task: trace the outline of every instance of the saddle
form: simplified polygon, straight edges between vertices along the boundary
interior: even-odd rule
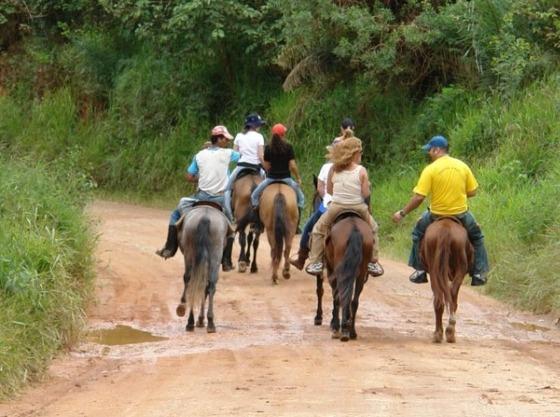
[[[199,200],[201,201],[196,201],[192,206],[192,207],[203,206],[207,206],[215,208],[222,212],[223,212],[223,208],[221,204],[211,201]]]
[[[237,173],[236,181],[246,176],[251,175],[260,175],[260,166],[254,165],[256,166],[242,166],[242,168],[238,174]]]
[[[356,217],[361,218],[361,215],[356,211],[350,209],[346,210],[345,210],[338,214],[334,220],[331,225],[331,228],[337,223],[342,220],[351,217]]]

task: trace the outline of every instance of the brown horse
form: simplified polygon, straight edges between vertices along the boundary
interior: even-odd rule
[[[252,192],[262,180],[261,176],[255,171],[247,170],[241,172],[233,186],[232,203],[233,213],[237,226],[236,231],[239,235],[239,239],[240,251],[238,261],[238,271],[243,273],[250,263],[250,272],[254,273],[258,271],[257,262],[257,251],[259,244],[259,238],[262,231],[260,225],[251,221],[252,217],[252,210],[250,198]],[[253,245],[253,258],[251,263],[251,245]],[[248,234],[245,230],[249,227]]]
[[[325,243],[325,256],[328,278],[333,292],[333,316],[331,323],[332,337],[345,341],[358,338],[355,328],[355,319],[359,304],[359,297],[368,277],[368,264],[371,259],[371,255],[374,238],[370,225],[354,213],[342,213],[332,227]],[[339,321],[339,309],[342,309],[342,322]],[[319,276],[317,281],[319,297]]]
[[[430,277],[430,281],[434,297],[434,307],[436,323],[433,339],[434,343],[442,343],[443,337],[442,314],[446,306],[449,313],[449,321],[445,331],[446,340],[450,343],[455,343],[455,328],[456,320],[455,315],[458,304],[458,296],[459,290],[465,276],[468,272],[473,260],[473,248],[468,238],[467,232],[458,220],[452,217],[441,217],[428,227],[420,247],[422,261]]]
[[[282,258],[282,253],[284,256],[284,265],[282,273],[285,279],[290,279],[290,270],[289,256],[291,249],[293,237],[295,236],[297,227],[298,217],[297,197],[295,191],[289,186],[283,183],[272,183],[265,188],[260,198],[259,211],[259,217],[266,230],[268,239],[271,249],[272,267],[273,271],[272,276],[273,285],[278,283],[278,276],[277,272]]]

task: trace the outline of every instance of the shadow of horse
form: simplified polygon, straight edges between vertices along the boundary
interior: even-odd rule
[[[250,170],[244,170],[238,176],[233,186],[232,202],[233,214],[237,225],[236,230],[238,237],[240,247],[240,251],[238,261],[238,272],[244,273],[250,263],[250,273],[258,272],[257,259],[257,252],[259,244],[259,238],[262,231],[260,224],[254,222],[250,198],[252,192],[261,181],[263,180],[257,172]],[[251,262],[251,244],[253,247],[253,258]],[[248,226],[250,231],[245,232]]]
[[[330,326],[333,338],[340,338],[341,342],[357,338],[357,333],[355,327],[355,321],[359,303],[359,298],[364,285],[367,281],[368,275],[368,265],[370,261],[374,239],[371,227],[368,223],[353,213],[342,213],[332,227],[325,243],[325,257],[328,279],[332,290],[333,300],[333,311]],[[323,293],[322,288],[322,277],[317,276],[317,291],[318,301],[317,314],[315,318],[315,324],[321,324],[322,316],[321,298]],[[340,308],[342,312],[342,322],[339,318]]]
[[[433,301],[436,325],[432,340],[436,343],[441,343],[443,339],[442,317],[445,306],[449,313],[449,320],[445,332],[447,342],[452,343],[456,341],[455,336],[456,312],[458,304],[458,296],[459,290],[465,276],[468,272],[473,260],[473,248],[468,238],[467,232],[458,220],[452,217],[443,217],[432,223],[427,229],[420,247],[421,259],[430,277],[430,281],[434,297]]]
[[[226,217],[220,210],[210,206],[200,205],[191,209],[181,221],[179,241],[184,256],[185,270],[183,278],[184,288],[179,304],[176,309],[177,315],[181,317],[185,315],[188,306],[190,310],[186,330],[194,331],[194,307],[200,306],[197,327],[204,327],[204,315],[206,298],[209,299],[207,315],[208,324],[206,329],[210,333],[215,332],[213,308],[213,303],[223,251],[225,246],[229,227],[229,223]]]
[[[288,185],[281,183],[272,183],[265,188],[260,198],[259,211],[259,217],[266,230],[268,240],[271,249],[272,269],[272,284],[278,284],[278,268],[284,254],[284,266],[282,272],[283,278],[290,279],[290,270],[289,256],[291,249],[293,237],[295,236],[297,227],[298,217],[297,197],[295,191]]]

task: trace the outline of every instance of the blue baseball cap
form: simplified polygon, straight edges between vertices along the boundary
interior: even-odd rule
[[[262,125],[266,124],[266,121],[261,118],[261,116],[256,113],[251,113],[246,117],[245,122],[245,127],[249,127],[253,128],[262,126]]]
[[[441,148],[448,149],[448,143],[447,139],[443,136],[439,135],[432,137],[426,145],[422,146],[422,150],[426,152],[428,152],[433,148]]]

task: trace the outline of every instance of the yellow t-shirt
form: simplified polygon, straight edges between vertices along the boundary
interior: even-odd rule
[[[446,155],[437,159],[424,169],[413,192],[427,197],[431,193],[430,209],[432,213],[439,215],[453,215],[462,213],[468,210],[467,197],[467,193],[477,189],[478,184],[470,168],[464,162]]]

